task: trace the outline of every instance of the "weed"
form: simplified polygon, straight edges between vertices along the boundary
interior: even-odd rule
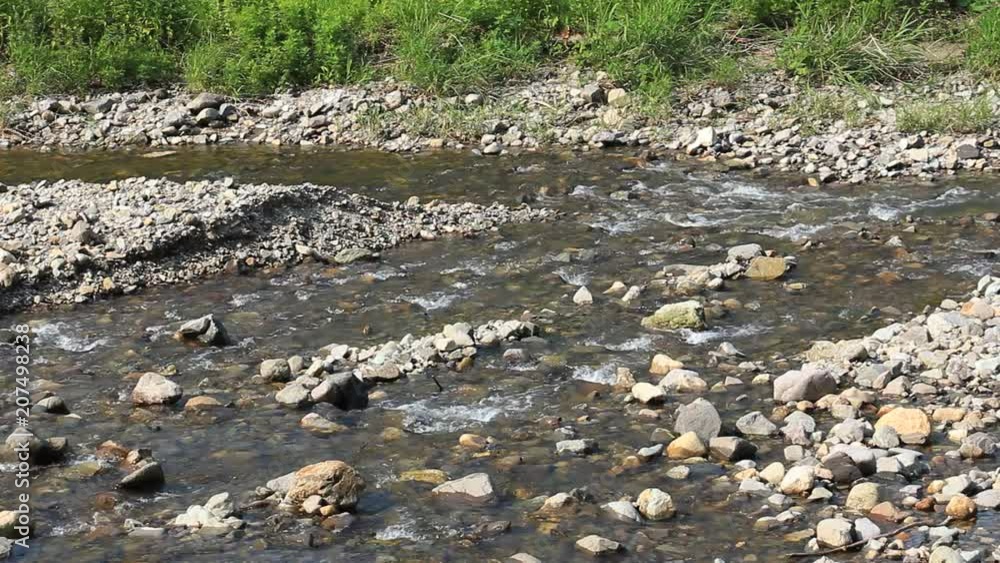
[[[911,133],[926,131],[932,133],[957,133],[961,134],[981,132],[991,127],[995,120],[989,101],[983,97],[967,101],[923,102],[901,107],[897,113],[897,128],[901,131]]]

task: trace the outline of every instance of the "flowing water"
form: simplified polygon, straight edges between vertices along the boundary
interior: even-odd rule
[[[137,175],[182,179],[232,176],[239,181],[332,184],[377,197],[516,202],[527,200],[563,211],[561,219],[546,224],[512,225],[479,238],[415,243],[385,253],[382,262],[337,268],[312,265],[239,277],[223,276],[190,286],[163,288],[75,308],[29,312],[2,319],[7,324],[30,322],[36,329],[33,376],[57,392],[80,418],[37,416],[33,423],[44,436],[68,436],[76,451],[70,463],[34,473],[35,541],[25,561],[372,561],[384,555],[403,561],[487,561],[526,551],[546,561],[576,561],[575,540],[593,532],[624,543],[623,561],[769,560],[804,547],[751,529],[761,501],[738,497],[719,464],[694,465],[687,480],[671,480],[665,473],[677,463],[664,459],[622,470],[622,459],[651,444],[655,428],[671,428],[673,408],[691,396],[672,396],[658,421],[641,418],[608,386],[618,366],[628,367],[643,381],[654,352],[670,353],[714,385],[732,372],[709,363],[709,352],[728,340],[753,360],[771,362],[806,349],[812,340],[860,336],[948,297],[959,298],[992,268],[1000,237],[996,224],[966,218],[997,209],[1000,193],[994,179],[969,178],[947,183],[811,188],[780,179],[727,175],[671,164],[641,166],[624,154],[535,154],[489,159],[445,152],[417,155],[240,148],[181,152],[155,159],[128,153],[46,154],[9,152],[0,155],[0,182],[76,177],[95,181]],[[386,393],[364,410],[330,414],[350,430],[329,436],[314,435],[298,425],[303,414],[276,405],[271,388],[249,382],[263,358],[309,355],[330,342],[365,345],[438,331],[444,323],[510,318],[545,309],[543,340],[522,343],[532,359],[525,365],[507,366],[499,350],[483,353],[469,372],[437,372],[440,385],[423,375],[378,387]],[[167,536],[158,540],[126,537],[122,524],[128,517],[156,527],[222,490],[244,499],[270,479],[324,459],[341,459],[357,467],[368,483],[353,527],[336,535],[304,522],[275,531],[265,523],[273,509],[247,510],[243,537]],[[651,288],[630,306],[599,294],[614,281],[645,284],[666,264],[724,262],[727,247],[751,241],[798,259],[798,266],[779,282],[732,281],[713,298],[734,300],[727,315],[711,319],[708,331],[655,333],[641,329],[639,319],[668,300]],[[173,365],[187,396],[207,392],[233,407],[195,416],[176,407],[157,412],[155,420],[136,417],[128,400],[136,372],[162,370]],[[168,484],[157,494],[116,493],[113,508],[105,499],[122,474],[95,461],[93,448],[109,438],[130,447],[149,447],[165,467]],[[475,507],[431,498],[430,485],[396,480],[403,470],[440,467],[454,478],[480,471],[489,473],[499,494],[495,503]],[[656,486],[671,494],[680,511],[676,519],[639,526],[612,521],[597,505]],[[211,312],[221,315],[238,344],[220,349],[185,348],[170,337],[176,322]],[[729,424],[752,409],[770,413],[769,388],[747,386],[707,394]],[[560,520],[537,518],[531,498],[586,486],[595,502]],[[563,437],[552,417],[601,445],[598,453],[582,458],[558,458],[553,445]],[[497,448],[486,456],[457,447],[458,436],[467,431],[496,438]],[[511,531],[479,541],[472,530],[476,523],[509,519]],[[783,459],[781,441],[757,439],[760,463]],[[5,388],[13,388],[11,350],[0,347],[0,370]],[[594,305],[576,307],[569,298],[582,283],[594,292]],[[996,534],[1000,521],[981,516],[979,526]],[[389,427],[405,430],[401,438],[383,432]]]

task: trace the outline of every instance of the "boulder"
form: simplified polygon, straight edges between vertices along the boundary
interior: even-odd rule
[[[812,490],[815,482],[815,466],[794,466],[787,470],[784,477],[781,481],[779,487],[782,492],[787,495],[804,495]]]
[[[784,258],[778,257],[757,256],[752,259],[744,275],[750,279],[766,281],[775,280],[783,276],[787,267]]]
[[[715,458],[720,460],[733,462],[742,460],[753,459],[757,451],[757,446],[751,442],[737,437],[715,437],[710,440],[709,445],[710,454]]]
[[[744,435],[749,436],[766,436],[776,434],[778,430],[777,426],[758,411],[754,411],[745,415],[739,419],[736,424],[737,430]]]
[[[888,427],[893,429],[904,443],[911,444],[924,444],[931,434],[931,426],[929,418],[922,410],[915,408],[899,408],[893,409],[881,417],[875,424],[876,429]]]
[[[693,300],[664,305],[651,315],[643,318],[640,324],[645,328],[655,330],[668,330],[685,328],[692,329],[702,329],[706,327],[704,308],[700,302]]]
[[[621,547],[619,543],[596,535],[590,535],[578,540],[575,545],[580,550],[590,555],[597,556],[617,552]]]
[[[671,459],[686,459],[696,457],[703,457],[707,452],[706,447],[695,432],[686,432],[672,441],[667,447],[667,456]]]
[[[828,518],[819,522],[816,531],[816,540],[823,546],[833,548],[843,547],[853,542],[852,523],[846,520],[837,518]]]
[[[708,384],[693,371],[681,369],[674,369],[664,376],[658,384],[661,388],[671,391],[682,393],[694,393],[707,391]]]
[[[649,404],[662,403],[666,397],[666,392],[662,387],[645,382],[639,382],[632,386],[631,391],[632,396],[643,403]]]
[[[132,392],[131,397],[133,403],[137,405],[159,405],[176,403],[182,397],[183,393],[181,386],[156,373],[146,373],[140,378]]]
[[[315,402],[327,402],[343,410],[362,409],[368,406],[368,395],[365,383],[351,372],[342,372],[329,375],[317,386],[310,391],[310,399]]]
[[[175,335],[179,340],[196,341],[206,345],[219,346],[223,346],[231,343],[231,340],[226,329],[220,319],[216,318],[214,314],[210,314],[184,323],[178,330]]]
[[[836,393],[837,383],[833,376],[826,370],[815,366],[805,365],[801,371],[797,370],[788,371],[773,381],[773,399],[781,403],[803,401],[815,401],[828,394]]]
[[[845,508],[861,512],[868,512],[881,502],[881,485],[869,482],[856,484],[850,491],[845,502]]]
[[[680,434],[694,432],[703,444],[718,436],[721,430],[721,419],[718,412],[710,401],[699,398],[689,404],[680,406],[676,411],[674,431]]]
[[[640,513],[646,518],[650,520],[664,520],[673,516],[676,512],[674,504],[670,495],[663,491],[657,488],[649,488],[641,492],[637,499],[637,505]]]
[[[354,468],[339,460],[329,460],[310,465],[302,468],[295,472],[292,483],[282,503],[299,509],[304,501],[314,494],[322,497],[326,504],[333,506],[336,511],[350,510],[354,508],[366,486],[365,482],[360,475]]]

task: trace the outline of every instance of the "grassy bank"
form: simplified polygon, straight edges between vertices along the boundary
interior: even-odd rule
[[[1000,0],[0,0],[0,61],[5,71],[5,94],[65,92],[124,88],[181,82],[193,90],[208,89],[239,95],[265,94],[280,88],[358,82],[389,75],[438,93],[462,93],[530,74],[545,65],[568,61],[609,72],[614,79],[654,98],[668,94],[676,84],[690,80],[737,81],[751,68],[778,67],[809,81],[869,82],[916,78],[940,66],[971,69],[977,73],[1000,75]],[[937,42],[962,46],[955,55],[936,61],[926,50]]]

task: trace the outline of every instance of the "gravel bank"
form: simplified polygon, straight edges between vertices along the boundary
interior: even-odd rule
[[[754,77],[747,82],[726,87],[702,87],[682,94],[674,107],[652,115],[634,95],[610,82],[606,76],[563,70],[531,82],[498,88],[485,96],[478,94],[448,98],[430,97],[393,82],[378,82],[367,86],[308,90],[255,100],[235,100],[211,93],[190,94],[164,90],[104,94],[87,98],[40,98],[14,109],[0,135],[0,147],[22,146],[73,149],[232,144],[364,146],[394,152],[446,147],[475,150],[486,156],[550,146],[566,146],[581,150],[620,146],[646,147],[666,155],[715,161],[734,169],[762,169],[798,174],[808,183],[851,182],[907,176],[930,179],[963,170],[993,172],[1000,166],[1000,98],[994,85],[960,74],[929,82],[876,86],[864,91],[843,87],[807,88],[777,73]]]
[[[414,197],[405,203],[380,201],[327,186],[303,185],[236,184],[232,179],[179,183],[158,179],[132,178],[100,185],[78,181],[41,182],[0,188],[0,312],[12,311],[31,304],[82,303],[101,296],[135,292],[139,287],[186,282],[221,273],[293,264],[308,260],[341,264],[378,258],[377,253],[412,239],[432,240],[444,235],[471,236],[505,224],[545,219],[553,215],[550,211],[494,205],[421,203]]]

